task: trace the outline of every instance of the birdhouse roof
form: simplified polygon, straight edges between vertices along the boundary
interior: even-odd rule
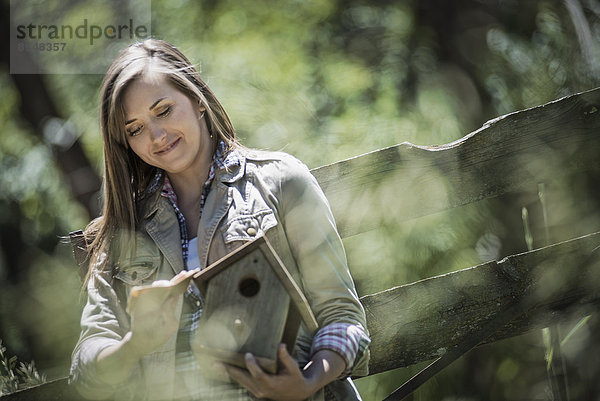
[[[262,252],[269,266],[287,292],[292,302],[298,311],[303,322],[310,332],[315,332],[318,328],[318,324],[314,316],[306,298],[268,240],[265,236],[261,236],[256,239],[242,246],[230,254],[222,258],[195,275],[193,277],[194,281],[198,287],[204,292],[209,281],[220,273],[224,271],[229,267],[258,250]]]

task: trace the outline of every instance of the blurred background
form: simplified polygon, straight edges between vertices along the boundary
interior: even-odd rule
[[[494,117],[599,86],[600,1],[592,0],[396,0],[335,0],[229,1],[151,0],[151,36],[175,43],[201,70],[203,76],[228,111],[243,142],[248,146],[290,152],[313,168],[402,142],[426,145],[449,143],[467,134]],[[103,149],[96,115],[101,74],[9,75],[9,1],[2,0],[0,75],[0,338],[8,353],[24,361],[35,360],[37,368],[51,379],[67,375],[71,351],[79,335],[80,283],[70,246],[60,239],[69,232],[83,227],[99,212]],[[502,232],[502,223],[488,211],[470,209],[429,217],[345,239],[351,267],[360,296],[500,257],[494,237],[481,230],[481,221]],[[509,400],[550,399],[547,387],[542,334],[538,331],[478,348],[434,378],[412,396],[414,400]],[[599,319],[593,315],[564,345],[573,399],[600,399],[600,389],[596,377],[599,368],[589,353],[598,354]],[[380,400],[422,366],[415,366],[359,380],[357,384],[365,400]],[[96,12],[93,5],[74,1],[82,14]],[[107,7],[119,8],[118,1],[105,1]]]

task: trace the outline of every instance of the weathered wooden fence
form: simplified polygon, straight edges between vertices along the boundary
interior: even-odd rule
[[[501,217],[506,224],[516,229],[503,239],[504,254],[513,256],[362,297],[372,338],[370,373],[374,374],[432,359],[458,344],[517,297],[525,296],[526,283],[532,282],[539,300],[529,311],[494,334],[491,340],[517,335],[531,329],[545,327],[561,317],[587,313],[597,308],[600,300],[600,264],[582,262],[600,242],[599,202],[600,152],[600,88],[529,109],[503,116],[489,122],[480,129],[450,144],[424,147],[405,143],[313,170],[330,201],[343,236],[351,236],[376,228],[390,220],[400,222],[491,199],[499,200]],[[555,244],[547,248],[526,252],[522,219],[522,206],[534,211],[539,207],[538,187],[542,182],[545,188],[547,208],[554,211],[545,223],[533,224],[537,246],[543,245],[545,225]],[[392,204],[381,203],[385,199],[398,199]]]
[[[600,88],[565,98],[537,107],[503,116],[489,122],[480,129],[451,144],[423,147],[405,143],[312,170],[331,203],[342,237],[348,237],[374,229],[381,225],[417,219],[431,214],[480,202],[493,201],[502,220],[515,231],[502,238],[503,259],[389,289],[362,297],[372,338],[370,372],[374,374],[436,358],[454,348],[510,306],[521,305],[514,319],[509,319],[484,341],[490,342],[547,326],[566,316],[585,315],[597,310],[600,303],[600,259],[592,251],[600,245],[599,188],[600,164]],[[7,400],[78,399],[62,379],[51,383],[3,397]],[[534,250],[527,251],[523,237],[521,210],[526,205],[537,223],[533,224]],[[544,184],[547,208],[554,211],[542,221],[538,190],[540,184]],[[355,271],[361,266],[350,266]]]

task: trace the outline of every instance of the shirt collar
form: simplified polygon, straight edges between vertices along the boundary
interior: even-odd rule
[[[231,183],[236,181],[242,177],[245,169],[245,157],[240,149],[235,148],[226,153],[227,146],[224,141],[219,141],[213,156],[209,178],[211,181],[215,178],[224,183]],[[149,218],[158,208],[158,200],[162,197],[166,197],[176,202],[176,196],[168,179],[163,170],[158,170],[144,194],[140,197],[140,201],[150,201],[151,206],[145,214],[145,218]],[[160,186],[161,190],[157,191]],[[152,197],[153,193],[156,196]]]
[[[226,153],[226,145],[224,141],[218,141],[212,160],[208,179],[205,185],[210,184],[216,175],[221,182],[233,182],[240,178],[243,173],[244,159],[239,150],[235,148]],[[162,182],[161,195],[166,197],[177,203],[177,198],[172,186],[167,176],[163,170],[158,170],[148,188],[145,192],[143,198],[146,198],[157,190]]]
[[[240,149],[235,148],[217,160],[216,168],[216,176],[219,181],[225,183],[231,183],[237,181],[243,176],[245,168],[245,158]],[[223,153],[225,147],[224,143],[222,141],[223,147]]]

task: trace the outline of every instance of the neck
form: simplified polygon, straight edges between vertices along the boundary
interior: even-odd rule
[[[203,153],[195,164],[194,168],[188,169],[175,174],[167,173],[172,186],[177,196],[179,206],[184,205],[188,207],[195,204],[199,204],[203,186],[208,178],[214,151],[212,145],[208,151]]]
[[[181,175],[169,175],[169,179],[177,197],[178,205],[189,204],[199,202],[202,191],[202,188],[208,177],[209,165],[205,170],[192,175],[183,176]]]
[[[210,163],[203,171],[191,176],[174,175],[169,177],[172,186],[177,196],[178,207],[184,216],[188,238],[195,238],[199,222],[198,221],[201,207],[200,203],[203,187],[208,177],[210,167]]]

